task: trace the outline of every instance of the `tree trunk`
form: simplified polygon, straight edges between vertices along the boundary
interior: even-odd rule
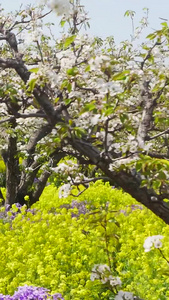
[[[15,136],[10,135],[9,137],[8,144],[8,148],[6,152],[6,199],[5,204],[9,204],[10,206],[14,203],[16,202],[16,198],[17,190],[19,183],[19,162],[17,150],[17,137]],[[13,123],[11,125],[12,128],[15,128],[16,124],[16,123],[14,120]]]

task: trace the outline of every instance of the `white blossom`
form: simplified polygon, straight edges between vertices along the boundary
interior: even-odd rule
[[[102,265],[96,265],[97,271],[101,273],[106,271],[107,269],[110,273],[110,269],[108,265],[104,264]]]
[[[22,33],[21,37],[23,41],[23,44],[20,45],[20,50],[23,51],[25,50],[25,48],[31,47],[29,46],[33,44],[31,43],[38,41],[42,35],[42,33],[43,33],[41,29],[37,28],[36,27],[36,31],[35,28],[33,32],[32,30],[29,34],[27,31],[23,33]]]
[[[98,273],[94,272],[92,272],[90,277],[91,281],[93,281],[97,279],[100,279],[100,277]]]
[[[161,52],[159,48],[160,47],[154,47],[152,50],[152,52],[154,56],[154,57],[159,58],[161,58]]]
[[[122,165],[126,165],[132,162],[133,159],[135,162],[136,158],[137,157],[127,157],[129,158],[124,158],[115,160],[113,163],[109,164],[109,170],[111,171],[115,171],[113,170],[117,169]]]
[[[62,185],[59,190],[59,198],[65,198],[69,195],[71,187],[72,186],[68,183],[63,185]]]
[[[98,78],[97,83],[97,88],[99,88],[99,91],[106,94],[106,93],[110,92],[110,95],[113,96],[117,94],[122,92],[123,90],[120,83],[112,81],[106,82],[102,79],[100,78]]]
[[[120,284],[122,283],[119,277],[114,277],[111,275],[111,271],[109,266],[105,264],[98,264],[93,267],[92,272],[90,277],[91,281],[93,281],[97,279],[101,279],[99,280],[104,284],[108,282],[112,286],[122,285]]]
[[[162,239],[165,237],[161,235],[153,235],[155,236],[150,236],[147,238],[146,239],[143,246],[145,250],[145,252],[149,252],[153,246],[156,248],[161,248],[162,244],[161,239]]]
[[[119,285],[119,287],[122,283],[119,277],[114,277],[110,275],[108,278],[111,286],[115,286]]]
[[[115,300],[133,300],[134,298],[132,293],[123,291],[119,291],[117,295],[115,296]]]
[[[71,7],[70,4],[69,0],[46,0],[43,2],[47,3],[50,8],[54,10],[57,14],[57,15],[61,16],[59,15],[65,15],[63,14],[67,15],[70,14]]]
[[[53,168],[53,170],[55,173],[66,174],[70,173],[76,170],[77,170],[78,167],[79,166],[70,160],[67,160],[66,163],[60,163],[57,167]]]
[[[100,114],[98,114],[94,115],[91,119],[91,123],[93,126],[97,124],[98,124],[98,122],[100,118]]]

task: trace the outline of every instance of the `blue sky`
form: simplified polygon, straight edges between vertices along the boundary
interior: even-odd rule
[[[149,8],[149,29],[147,30],[147,34],[151,31],[155,29],[159,29],[161,21],[158,17],[169,19],[169,0],[106,0],[82,0],[82,4],[85,4],[86,9],[89,13],[91,29],[90,30],[90,34],[99,36],[103,38],[107,36],[113,35],[115,37],[115,41],[118,43],[123,40],[130,39],[130,34],[132,33],[131,20],[123,16],[126,10],[133,10],[136,12],[135,21],[135,26],[139,26],[139,21],[143,15],[143,8],[145,7]],[[24,4],[32,3],[36,3],[39,1],[33,0],[1,0],[2,7],[7,11],[18,9],[22,2]],[[54,14],[51,21],[55,20],[56,16]]]

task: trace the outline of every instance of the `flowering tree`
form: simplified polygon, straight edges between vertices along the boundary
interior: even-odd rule
[[[168,182],[169,165],[168,161],[169,151],[168,135],[169,131],[168,110],[168,98],[169,92],[168,53],[169,28],[166,22],[162,23],[161,29],[149,35],[144,43],[136,47],[137,38],[139,33],[147,23],[147,17],[143,18],[141,25],[133,35],[132,42],[126,41],[117,46],[111,36],[104,41],[99,38],[92,38],[86,34],[81,33],[81,28],[88,26],[88,18],[79,0],[69,1],[50,1],[50,8],[62,16],[60,24],[63,31],[61,38],[57,39],[54,32],[54,25],[49,23],[45,24],[46,17],[53,12],[44,10],[43,6],[37,7],[28,7],[12,14],[5,15],[1,7],[0,34],[1,45],[0,68],[1,72],[0,85],[0,122],[1,154],[6,166],[6,186],[7,190],[6,203],[10,205],[15,202],[24,203],[26,194],[31,204],[38,200],[48,180],[52,175],[59,176],[65,184],[60,191],[64,194],[69,190],[71,185],[87,187],[89,182],[101,178],[131,194],[135,199],[150,209],[167,223],[169,223],[169,209],[165,199],[169,199]]]

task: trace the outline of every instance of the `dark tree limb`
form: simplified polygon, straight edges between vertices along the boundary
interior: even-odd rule
[[[51,174],[49,171],[44,171],[40,177],[38,179],[36,184],[35,189],[32,194],[30,200],[30,205],[31,205],[37,202],[39,199],[46,185],[47,181]]]
[[[105,175],[109,177],[112,181],[116,183],[117,186],[121,187],[124,191],[128,193],[139,202],[144,205],[148,208],[155,214],[161,218],[166,224],[169,224],[169,208],[166,203],[162,199],[162,195],[158,195],[152,190],[145,187],[141,187],[140,184],[141,182],[134,176],[130,172],[124,171],[112,171],[109,169],[110,161],[103,158],[100,154],[99,150],[91,145],[91,144],[82,140],[76,138],[72,141],[70,141],[73,147],[77,150],[83,155],[87,157],[103,171]]]

